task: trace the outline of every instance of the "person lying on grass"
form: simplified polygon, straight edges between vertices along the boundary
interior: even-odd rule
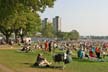
[[[44,58],[42,54],[38,54],[35,64],[35,66],[45,66],[49,67],[51,64],[51,62],[49,62]]]

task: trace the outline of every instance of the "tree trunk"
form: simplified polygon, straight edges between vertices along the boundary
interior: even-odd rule
[[[18,43],[18,39],[17,41],[18,36],[17,32],[14,32],[15,36],[15,42]]]
[[[21,41],[21,43],[24,43],[23,35],[20,35]]]
[[[6,39],[6,43],[9,44],[9,37],[11,37],[7,34],[6,36],[5,34]]]
[[[6,39],[6,43],[9,44],[9,39],[11,35],[12,34],[8,32],[7,31],[4,35]]]
[[[2,28],[1,31],[1,33],[5,36],[6,40],[5,39],[6,43],[9,43],[9,37],[11,36],[12,32],[12,30],[6,30]]]

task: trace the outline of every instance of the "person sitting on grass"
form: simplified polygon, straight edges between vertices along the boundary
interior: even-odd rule
[[[97,59],[95,54],[92,50],[91,48],[89,51],[89,60],[92,61],[96,61]]]
[[[30,46],[26,44],[24,44],[23,49],[22,47],[21,51],[28,52],[30,51]]]
[[[81,49],[79,49],[77,53],[79,59],[82,59],[83,57],[83,50]]]
[[[72,56],[71,58],[72,52],[69,48],[68,48],[66,52],[66,55],[65,64],[72,62]],[[65,56],[65,55],[64,54],[64,56]]]
[[[43,56],[42,54],[38,54],[36,61],[35,66],[44,66],[48,67],[52,64],[46,60]]]

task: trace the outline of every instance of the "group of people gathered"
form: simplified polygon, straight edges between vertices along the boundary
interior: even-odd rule
[[[31,48],[33,47],[34,49],[39,50],[43,50],[45,52],[50,52],[56,55],[55,52],[56,54],[56,49],[62,50],[65,51],[62,56],[63,56],[64,60],[62,60],[62,61],[66,63],[66,62],[68,63],[72,61],[72,57],[73,51],[76,51],[78,58],[81,59],[87,58],[91,60],[94,59],[92,60],[96,60],[105,59],[105,58],[108,54],[108,43],[103,41],[49,41],[47,40],[43,41],[39,41],[38,39],[38,41],[34,43],[35,44],[31,47],[30,46],[32,45],[31,42],[32,41],[28,41],[27,47],[28,45],[29,47],[30,48]],[[48,66],[52,64],[51,62],[48,62],[46,58],[45,59],[41,53],[39,53],[36,58],[36,60],[35,64],[40,66],[44,66],[44,65]],[[26,48],[28,49],[26,46],[25,44],[25,46],[22,50],[25,48],[26,50]],[[59,60],[61,61],[60,59],[56,59]],[[60,58],[59,55],[58,58]]]
[[[104,60],[105,58],[108,54],[108,43],[106,42],[98,42],[100,41],[95,42],[91,41],[93,42],[84,42],[80,44],[80,48],[78,50],[77,55],[78,53],[78,58],[83,59],[83,58],[87,58],[91,60],[97,60],[95,61],[100,60]]]
[[[40,49],[45,51],[46,52],[50,52],[52,57],[50,58],[53,59],[54,62],[64,62],[66,64],[71,62],[72,60],[71,54],[71,50],[69,48],[65,49],[65,52],[61,53],[56,53],[56,49],[60,49],[59,46],[60,48],[59,44],[60,46],[60,42],[54,41],[50,41],[46,40],[43,42],[38,41],[36,47],[36,49]],[[43,55],[42,54],[38,54],[37,57],[35,64],[35,65],[42,66],[48,66],[49,67],[52,63],[47,61],[47,59],[43,57]]]

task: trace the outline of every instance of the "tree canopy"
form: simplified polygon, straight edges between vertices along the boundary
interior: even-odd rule
[[[24,30],[23,31],[24,36],[25,34],[29,34],[35,32],[39,30],[41,22],[40,16],[39,16],[38,12],[44,12],[44,10],[48,7],[53,7],[54,3],[55,0],[0,0],[0,31],[6,38],[8,43],[9,36],[10,37],[12,32],[14,32],[17,36],[20,29]]]
[[[69,32],[62,32],[63,39],[67,39],[74,40],[78,40],[80,37],[80,35],[78,31],[77,30],[73,30]]]
[[[42,32],[43,36],[46,37],[54,37],[54,32],[53,28],[52,23],[47,23],[45,26],[45,27]]]
[[[55,0],[0,0],[0,19],[2,17],[2,18],[6,18],[5,17],[14,13],[18,11],[18,9],[28,9],[34,11],[38,11],[43,12],[44,11],[46,7],[53,7],[54,3]],[[2,15],[2,16],[1,16],[1,15]]]

